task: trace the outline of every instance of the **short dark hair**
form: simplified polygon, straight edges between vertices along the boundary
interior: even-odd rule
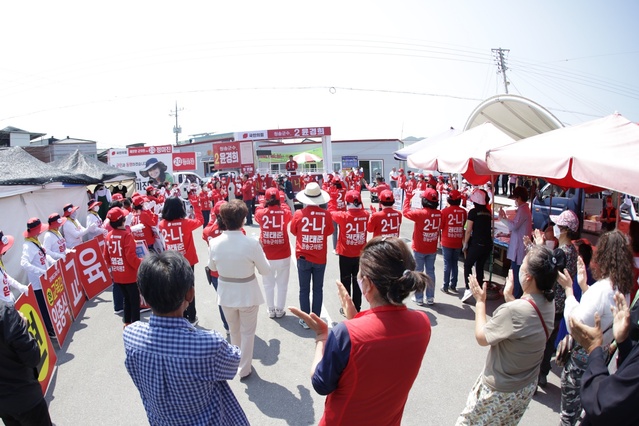
[[[220,209],[220,215],[228,230],[237,230],[241,228],[248,213],[248,208],[244,202],[236,199],[222,205]]]
[[[153,311],[159,314],[166,314],[176,311],[183,303],[187,293],[194,285],[194,272],[185,257],[177,251],[168,250],[158,254],[150,250],[139,266],[137,277],[137,284],[140,292]]]
[[[404,300],[413,291],[423,291],[431,279],[423,273],[414,271],[415,267],[415,260],[407,244],[399,238],[379,236],[372,239],[365,245],[360,257],[360,275],[367,277],[375,286],[384,300],[394,305],[402,305]]]
[[[169,221],[185,218],[186,214],[182,201],[177,197],[170,197],[165,201],[162,213],[162,219]]]

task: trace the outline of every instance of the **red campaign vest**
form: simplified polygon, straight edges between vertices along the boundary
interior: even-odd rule
[[[462,248],[465,231],[464,228],[467,218],[467,214],[466,210],[458,206],[449,206],[441,211],[442,221],[441,243],[442,247],[458,249]]]
[[[136,282],[138,268],[141,262],[137,255],[135,242],[132,235],[128,230],[114,229],[107,235],[104,248],[104,257],[111,270],[113,281],[117,283],[131,283]]]
[[[267,259],[272,260],[284,259],[291,256],[291,252],[288,233],[288,226],[292,217],[290,210],[277,206],[270,206],[258,209],[255,214],[255,220],[260,226],[260,240]]]
[[[201,209],[204,210],[210,210],[211,208],[211,203],[208,192],[203,191],[199,194],[199,198]]]
[[[326,397],[324,414],[318,425],[370,425],[399,426],[409,392],[419,372],[425,352],[431,336],[431,326],[428,317],[421,311],[408,310],[405,306],[395,306],[387,305],[358,313],[353,320],[344,322],[348,330],[351,346],[349,360],[339,380],[338,388]],[[389,360],[397,360],[399,355],[399,361],[389,364]]]
[[[363,209],[350,209],[345,212],[336,211],[331,213],[332,218],[340,226],[339,236],[336,250],[339,255],[354,258],[359,257],[364,246],[367,240],[367,226],[369,213]]]
[[[441,212],[437,209],[424,208],[415,210],[404,209],[403,216],[415,222],[413,235],[412,248],[416,252],[424,254],[432,254],[437,252],[437,247],[442,220]]]
[[[372,214],[369,220],[367,231],[373,233],[373,237],[382,236],[399,237],[399,234],[403,216],[401,212],[390,207],[381,210]]]
[[[338,189],[332,185],[329,190],[330,199],[328,205],[328,211],[345,211],[346,209],[345,195],[347,191],[346,192],[346,188]]]
[[[138,214],[132,214],[131,226],[142,224],[145,226],[141,231],[132,232],[133,237],[137,240],[144,241],[149,246],[155,242],[155,238],[152,231],[151,226],[157,226],[157,219],[154,214],[147,210],[143,210]]]
[[[304,257],[307,261],[318,264],[326,264],[327,242],[328,236],[332,234],[334,229],[330,212],[319,207],[315,206],[308,206],[300,210],[296,210],[290,225],[291,233],[296,236],[296,258]]]

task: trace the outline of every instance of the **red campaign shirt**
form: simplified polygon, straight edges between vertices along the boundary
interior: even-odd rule
[[[255,187],[252,181],[248,180],[243,183],[241,190],[243,200],[247,201],[251,200],[255,198]]]
[[[219,201],[223,199],[224,199],[224,197],[220,191],[221,190],[213,189],[210,193],[209,195],[210,201],[211,202],[213,206]]]
[[[402,188],[406,181],[406,177],[403,173],[398,175],[397,181],[398,187]]]
[[[404,205],[403,214],[406,218],[415,222],[412,240],[412,249],[418,253],[427,254],[432,254],[437,252],[437,247],[442,219],[441,212],[436,209],[426,208],[414,210],[410,210],[409,202],[406,198]]]
[[[328,211],[345,211],[346,209],[345,195],[347,191],[344,187],[340,189],[332,185],[329,188],[330,199],[328,203]]]
[[[174,250],[183,254],[192,267],[199,261],[194,244],[192,232],[196,229],[203,225],[203,218],[201,209],[194,205],[195,219],[189,219],[185,218],[168,221],[163,218],[160,222],[159,227],[164,238],[167,250]]]
[[[332,219],[338,224],[340,228],[338,240],[336,248],[336,252],[340,255],[353,258],[359,257],[367,239],[367,226],[369,215],[367,211],[362,208],[352,208],[344,212],[339,211],[331,212]]]
[[[385,183],[381,183],[376,186],[372,186],[366,185],[367,189],[372,193],[381,194],[382,191],[387,190],[391,190],[391,188]]]
[[[421,180],[423,181],[418,181],[416,184],[415,189],[419,191],[425,191],[427,187],[427,185],[426,181],[425,181]]]
[[[288,233],[288,227],[292,219],[292,215],[287,205],[286,208],[279,206],[269,206],[267,207],[258,207],[255,213],[255,220],[260,226],[260,239],[265,255],[268,260],[277,260],[287,258],[291,256],[291,251]]]
[[[386,207],[381,210],[372,214],[368,222],[367,231],[373,233],[373,237],[382,236],[386,236],[399,237],[400,228],[403,216],[401,212],[390,207]]]
[[[298,167],[298,163],[297,162],[293,160],[289,160],[288,162],[287,160],[285,167],[287,171],[292,172],[296,171]]]
[[[296,211],[291,221],[290,230],[293,235],[296,236],[296,258],[304,257],[308,262],[319,264],[326,264],[327,244],[327,237],[333,233],[334,229],[333,223],[329,212],[317,206],[310,205]]]
[[[206,191],[202,191],[199,195],[199,199],[201,208],[203,210],[211,210],[211,199],[210,201],[209,195]]]
[[[240,197],[242,194],[242,190],[243,182],[241,178],[239,177],[238,177],[234,179],[235,193],[236,197]]]
[[[137,273],[141,260],[137,255],[136,250],[136,244],[132,235],[128,230],[118,229],[114,229],[107,234],[103,251],[104,258],[111,270],[111,274],[114,282],[121,284],[128,284],[137,282]]]
[[[139,213],[133,213],[131,222],[130,226],[138,225],[143,223],[144,227],[141,231],[133,232],[132,230],[132,234],[136,240],[140,240],[145,241],[148,247],[155,242],[155,238],[153,232],[151,228],[158,225],[158,216],[148,210],[143,210]]]
[[[465,234],[464,226],[467,219],[467,211],[459,206],[448,206],[441,211],[442,220],[441,237],[441,243],[442,247],[459,249],[463,247],[464,232]]]

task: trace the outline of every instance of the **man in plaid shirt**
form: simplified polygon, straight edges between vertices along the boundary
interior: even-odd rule
[[[138,284],[141,293],[153,311],[148,323],[138,321],[126,327],[123,336],[126,355],[125,363],[127,370],[140,393],[150,425],[249,425],[247,418],[227,383],[237,373],[241,355],[239,347],[231,345],[217,332],[197,329],[183,317],[183,312],[194,297],[194,273],[187,260],[179,252],[167,251],[159,254],[150,251],[139,267]]]

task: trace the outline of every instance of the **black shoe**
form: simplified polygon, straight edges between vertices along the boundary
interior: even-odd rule
[[[544,388],[547,386],[547,379],[546,375],[540,374],[538,378],[538,386]]]

